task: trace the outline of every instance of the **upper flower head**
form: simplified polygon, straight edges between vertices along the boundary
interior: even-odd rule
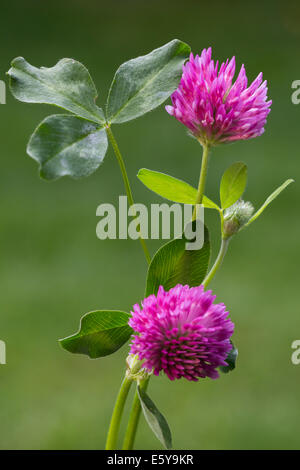
[[[189,380],[196,381],[207,376],[213,379],[219,377],[217,367],[227,365],[225,360],[231,348],[230,338],[233,333],[234,325],[228,316],[224,303],[214,304],[215,297],[210,290],[205,292],[203,286],[195,287],[183,286],[179,284],[167,292],[160,286],[157,295],[151,295],[143,300],[142,308],[136,303],[129,324],[138,334],[133,337],[130,353],[138,355],[139,359],[144,361],[143,367],[157,376],[162,369],[171,380],[183,377]]]
[[[171,96],[173,106],[166,106],[167,112],[188,127],[192,133],[199,139],[201,143],[207,144],[253,138],[259,136],[263,133],[267,115],[269,114],[272,101],[267,101],[267,81],[262,82],[262,74],[261,72],[247,89],[248,82],[244,66],[243,64],[234,84],[233,79],[235,72],[235,57],[219,65],[218,61],[214,62],[211,58],[211,48],[202,50],[201,56],[191,54],[190,59],[183,67],[183,74],[178,88]]]

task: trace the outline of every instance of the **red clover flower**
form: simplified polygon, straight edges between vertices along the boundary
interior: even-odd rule
[[[172,380],[183,377],[189,380],[196,381],[200,378],[209,377],[213,379],[218,378],[219,374],[217,368],[221,366],[227,366],[225,360],[232,347],[230,341],[234,328],[234,324],[229,318],[224,303],[214,304],[215,297],[211,291],[204,291],[203,286],[195,287],[178,285],[166,292],[161,285],[156,295],[151,295],[143,300],[141,308],[138,304],[134,305],[132,316],[128,324],[139,334],[134,335],[131,346],[130,354],[136,354],[143,363],[143,367],[157,376],[161,370]]]
[[[173,106],[166,106],[167,112],[190,129],[192,134],[203,144],[213,144],[253,138],[261,135],[264,131],[267,115],[269,114],[272,101],[267,101],[267,81],[262,82],[262,74],[261,72],[247,89],[248,82],[244,65],[243,64],[234,84],[233,79],[235,72],[235,57],[219,65],[218,61],[214,62],[211,58],[211,48],[203,50],[200,56],[191,54],[189,60],[183,67],[183,74],[178,88],[171,96]]]

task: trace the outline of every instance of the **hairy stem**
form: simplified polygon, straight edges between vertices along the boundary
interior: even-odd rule
[[[196,200],[196,204],[194,208],[193,215],[193,219],[194,221],[197,217],[197,205],[201,205],[205,189],[205,185],[206,181],[208,167],[209,153],[209,145],[205,144],[207,145],[203,145],[202,161],[201,166],[198,188]]]
[[[120,422],[128,392],[131,384],[131,379],[125,378],[121,387],[113,413],[107,440],[106,449],[111,450],[115,449],[120,425]],[[131,411],[123,444],[123,450],[129,450],[133,449],[141,412],[141,404],[137,393],[136,391]],[[134,204],[132,193],[129,182],[124,162],[118,146],[110,127],[107,124],[106,129],[107,134],[112,146],[120,167],[128,199],[130,206]],[[209,145],[204,145],[203,150],[201,167],[196,202],[193,213],[193,220],[195,220],[197,216],[197,205],[201,204],[204,193],[208,167]],[[141,236],[140,239],[148,264],[151,260],[145,241]],[[146,389],[149,382],[149,378],[140,383],[141,388]]]
[[[106,132],[109,139],[111,143],[120,168],[125,188],[128,200],[130,206],[134,205],[134,202],[130,185],[125,165],[124,161],[119,148],[116,140],[109,125],[106,125]],[[150,264],[151,258],[145,241],[140,235],[139,239],[141,244],[148,264]]]
[[[140,416],[141,412],[141,406],[139,398],[137,391],[136,391],[127,427],[122,449],[125,450],[132,450],[133,448],[137,430]],[[140,387],[142,390],[146,390],[150,379],[148,378],[140,383]]]
[[[225,238],[222,238],[220,249],[217,257],[215,262],[210,271],[206,277],[203,282],[203,287],[204,285],[205,289],[215,275],[222,263],[225,255],[226,254],[230,238],[223,239]]]
[[[106,444],[106,450],[112,450],[116,447],[120,424],[121,419],[124,407],[132,380],[125,377],[123,382],[116,402],[111,421]],[[109,140],[112,146],[120,168],[128,200],[130,206],[134,205],[133,197],[124,161],[117,142],[109,125],[106,125],[106,132]],[[135,434],[137,428],[140,412],[141,410],[139,400],[137,404],[135,397],[130,417],[128,427],[132,421],[132,416],[136,413],[135,422]],[[139,239],[148,264],[152,261],[145,241],[140,235]]]
[[[123,450],[133,450],[134,442],[138,426],[140,416],[141,412],[141,406],[139,398],[136,391],[133,404],[131,411],[127,428],[126,433],[123,444]],[[208,163],[209,150],[209,146],[205,145],[203,148],[202,161],[200,173],[196,204],[201,204],[205,188],[205,183],[207,175]],[[145,389],[147,388],[150,378],[141,383],[141,387]],[[195,205],[193,213],[193,220],[195,220],[197,215],[197,205]]]
[[[125,376],[123,381],[116,401],[111,420],[106,443],[106,450],[116,450],[117,443],[119,430],[122,416],[124,409],[125,403],[133,380]]]
[[[203,149],[201,169],[200,174],[197,195],[196,204],[193,211],[193,216],[192,220],[196,220],[197,216],[197,205],[201,205],[204,194],[208,167],[209,154],[210,146],[207,144],[203,144]],[[221,247],[215,262],[210,271],[206,277],[203,282],[203,286],[206,288],[209,283],[212,279],[221,265],[227,250],[229,242],[229,238],[222,238]],[[221,214],[221,226],[223,223],[223,218]]]

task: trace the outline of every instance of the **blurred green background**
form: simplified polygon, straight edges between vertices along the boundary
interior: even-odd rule
[[[207,191],[209,197],[218,198],[218,183],[222,173],[232,162],[242,160],[249,165],[249,180],[246,197],[257,206],[289,176],[297,180],[272,204],[258,221],[233,240],[225,263],[212,285],[218,299],[226,304],[236,325],[234,340],[239,349],[238,367],[232,374],[224,375],[217,381],[205,380],[195,383],[180,381],[173,383],[162,377],[151,381],[149,393],[166,416],[173,431],[174,447],[180,449],[251,449],[300,448],[299,426],[300,418],[299,396],[300,367],[291,363],[291,341],[300,339],[299,286],[300,239],[299,198],[299,140],[300,107],[291,103],[291,82],[300,78],[299,44],[300,40],[300,4],[296,1],[232,2],[112,0],[108,2],[87,0],[41,2],[29,0],[1,4],[1,47],[0,78],[4,80],[11,60],[20,54],[36,66],[53,66],[60,58],[71,57],[85,63],[99,90],[99,104],[103,104],[115,70],[124,61],[146,53],[176,37],[190,44],[195,53],[211,44],[214,57],[223,60],[236,54],[238,68],[244,62],[250,81],[263,70],[273,103],[265,134],[260,138],[217,148],[211,160]],[[7,91],[7,104],[0,106],[1,132],[0,160],[1,252],[0,338],[7,342],[7,365],[0,366],[0,448],[5,449],[82,449],[103,448],[114,400],[124,368],[128,345],[113,356],[95,360],[69,354],[58,346],[57,339],[77,331],[81,314],[97,308],[129,309],[143,297],[146,266],[138,241],[101,241],[96,238],[96,207],[103,202],[116,203],[118,195],[124,193],[117,164],[110,148],[103,164],[93,176],[79,181],[63,179],[50,184],[39,179],[36,163],[25,154],[26,143],[35,126],[46,116],[58,112],[55,107],[18,103]],[[197,185],[201,150],[195,141],[187,137],[186,130],[161,108],[139,119],[113,128],[125,157],[136,201],[149,203],[161,200],[145,189],[135,176],[139,168],[146,167],[168,173]],[[139,449],[161,448],[142,418],[136,445]],[[217,214],[207,213],[207,222],[212,230],[217,228]],[[213,238],[214,252],[219,248],[216,234]],[[149,244],[153,252],[159,245],[157,241]]]

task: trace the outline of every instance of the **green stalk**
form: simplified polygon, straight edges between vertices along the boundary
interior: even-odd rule
[[[132,379],[125,377],[120,390],[114,409],[107,438],[106,450],[114,450],[116,447],[120,424],[125,404],[132,381]],[[133,197],[124,161],[117,142],[109,125],[107,123],[106,128],[106,132],[109,140],[112,146],[120,168],[126,192],[128,200],[130,206],[134,205]],[[136,403],[136,395],[133,405],[133,409],[131,413],[128,426],[133,424],[132,421],[132,417],[134,414],[135,428],[135,434],[137,427],[141,409],[139,401]],[[139,239],[148,264],[152,261],[145,241],[140,235]]]
[[[203,148],[202,159],[200,174],[197,193],[196,201],[196,205],[194,207],[193,215],[192,220],[195,220],[197,216],[197,205],[201,205],[205,189],[205,185],[206,181],[208,166],[209,154],[209,150],[210,148],[208,144],[203,144]]]
[[[205,289],[215,275],[222,263],[228,247],[230,238],[222,238],[220,249],[217,257],[215,262],[210,271],[206,277],[203,282],[203,287],[204,285]]]
[[[122,156],[116,140],[109,125],[106,125],[106,132],[110,142],[111,142],[115,155],[119,164],[128,200],[130,206],[134,205],[134,202],[130,185],[123,158]],[[151,261],[151,257],[148,250],[145,240],[140,236],[139,240],[140,240],[148,265]]]
[[[125,376],[123,381],[116,401],[111,420],[107,438],[106,445],[106,450],[116,450],[118,435],[122,416],[124,409],[125,403],[132,383],[132,379]]]
[[[193,212],[193,216],[192,220],[196,220],[197,216],[197,205],[201,205],[205,189],[205,185],[207,174],[208,167],[209,153],[210,148],[209,144],[203,144],[203,151],[201,168],[199,181],[196,202]],[[209,273],[206,277],[203,282],[203,286],[206,288],[209,283],[212,279],[221,265],[227,250],[229,242],[229,238],[222,238],[221,247],[215,262],[211,269]],[[221,225],[223,225],[223,218],[221,213]]]
[[[139,398],[137,391],[136,390],[133,403],[129,418],[128,424],[122,448],[124,450],[132,450],[133,448],[136,435],[140,416],[141,412],[141,406]],[[150,378],[148,378],[140,383],[140,387],[142,390],[146,390],[149,382]]]
[[[117,442],[118,433],[126,399],[127,398],[132,379],[125,377],[118,396],[113,413],[107,440],[106,449],[111,450],[115,449]],[[137,392],[136,392],[130,414],[126,432],[123,444],[123,450],[129,450],[133,449],[141,412],[141,404]],[[112,146],[120,167],[127,195],[130,206],[134,204],[132,193],[123,159],[116,141],[109,125],[106,125],[106,131]],[[201,167],[196,202],[193,213],[193,220],[195,220],[197,215],[197,204],[201,205],[204,193],[208,167],[209,145],[203,145],[203,150]],[[140,239],[148,264],[151,260],[145,241],[140,236]],[[149,378],[140,383],[141,388],[146,389],[149,382]]]
[[[123,450],[132,450],[138,426],[140,416],[141,412],[141,407],[139,397],[136,391],[133,404],[131,411],[127,428],[123,444]],[[203,150],[201,167],[198,188],[197,196],[196,200],[196,204],[201,204],[204,193],[208,167],[209,149],[209,145],[203,145]],[[149,378],[140,384],[145,390],[147,387],[150,379]],[[193,220],[196,220],[196,215],[197,205],[195,205],[193,213]]]

